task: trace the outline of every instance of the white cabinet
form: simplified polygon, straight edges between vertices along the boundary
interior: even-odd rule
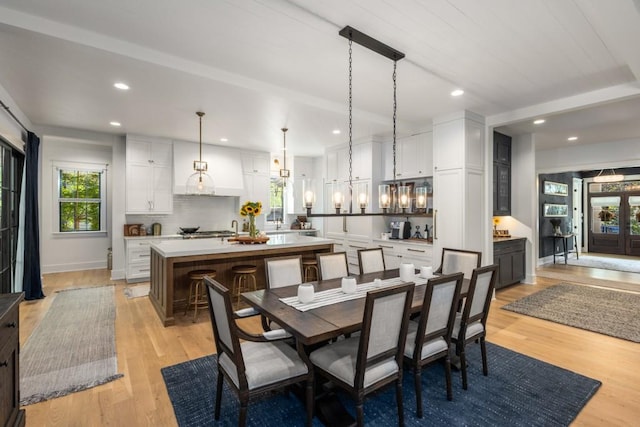
[[[394,241],[378,241],[373,243],[383,249],[383,253],[386,269],[392,269],[399,268],[401,263],[413,263],[417,269],[423,266],[433,266],[433,249],[431,245],[420,243],[406,243],[403,241],[394,242]]]
[[[270,175],[270,153],[264,152],[244,152],[242,155],[243,174]]]
[[[202,160],[208,164],[208,173],[214,181],[214,191],[216,196],[242,196],[244,192],[243,168],[240,150],[226,147],[204,144],[202,148]],[[173,194],[187,194],[186,185],[188,178],[194,173],[193,162],[199,159],[199,144],[181,141],[173,141],[174,169],[173,173],[174,179]]]
[[[397,139],[396,144],[396,179],[401,179],[433,176],[433,150],[432,131],[407,137]],[[393,180],[393,147],[392,142],[384,143],[384,180]]]
[[[161,238],[156,237],[152,238],[125,238],[125,277],[128,282],[133,282],[146,281],[150,279],[150,245],[153,243],[159,243],[166,240],[178,239],[182,237],[175,237]]]
[[[172,146],[171,142],[153,138],[128,135],[126,145],[126,214],[168,214],[172,213],[173,207],[172,180]]]
[[[372,142],[354,144],[352,147],[351,159],[352,157],[352,180],[358,180],[371,179],[374,175],[374,170],[377,170],[380,166],[379,162],[380,144]],[[349,151],[348,147],[341,146],[327,151],[327,177],[328,181],[349,181]]]

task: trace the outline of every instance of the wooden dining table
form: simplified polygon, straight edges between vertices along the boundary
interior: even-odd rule
[[[262,314],[277,323],[296,338],[302,345],[311,346],[350,333],[360,330],[364,314],[365,298],[359,298],[335,303],[306,311],[300,311],[279,299],[296,296],[298,285],[279,288],[258,290],[241,294],[241,299]],[[358,284],[368,283],[377,278],[384,279],[399,278],[399,268],[384,271],[354,276]],[[426,285],[416,285],[411,306],[412,313],[418,313],[422,307]],[[341,278],[333,279],[314,282],[315,293],[341,287]],[[464,278],[461,293],[461,298],[467,295],[470,280]]]

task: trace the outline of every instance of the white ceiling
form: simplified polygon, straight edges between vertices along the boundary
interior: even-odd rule
[[[136,133],[198,141],[197,110],[204,111],[203,142],[221,144],[220,137],[229,138],[228,145],[278,152],[282,148],[282,126],[288,127],[287,146],[295,155],[319,155],[324,147],[347,141],[347,105],[348,41],[337,33],[343,26],[351,26],[407,54],[398,64],[398,132],[402,136],[430,128],[432,118],[465,109],[481,114],[508,134],[531,132],[530,119],[543,115],[548,123],[535,129],[537,149],[552,148],[571,134],[580,134],[579,144],[640,138],[640,56],[637,44],[640,39],[640,0],[532,0],[526,1],[478,0],[327,0],[311,2],[302,0],[109,0],[0,0],[0,83],[32,123],[119,134]],[[353,138],[389,137],[392,127],[392,61],[354,43],[353,52]],[[132,86],[126,93],[115,90],[112,85],[119,80]],[[452,99],[450,91],[461,86],[466,95]],[[124,124],[120,129],[109,126],[112,119]],[[342,135],[332,135],[334,128],[342,129]]]

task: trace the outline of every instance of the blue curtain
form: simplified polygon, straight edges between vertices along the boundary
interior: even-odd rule
[[[25,151],[25,171],[26,181],[24,198],[25,202],[24,245],[24,271],[23,290],[25,293],[25,299],[29,300],[40,299],[45,297],[42,289],[40,259],[39,236],[38,191],[38,158],[40,139],[33,133],[29,131]]]

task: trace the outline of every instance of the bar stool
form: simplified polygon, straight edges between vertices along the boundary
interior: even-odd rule
[[[193,270],[188,273],[188,276],[190,280],[190,285],[189,294],[185,311],[185,316],[192,305],[194,309],[193,323],[197,321],[198,308],[206,308],[208,305],[206,285],[204,282],[204,276],[216,277],[216,270],[210,270],[202,269],[200,270]]]
[[[233,284],[233,290],[237,299],[237,303],[240,304],[240,295],[242,292],[253,291],[257,289],[256,282],[257,265],[237,265],[232,267],[232,272],[234,273]]]
[[[311,277],[315,280],[318,280],[318,273],[317,260],[314,258],[309,258],[307,259],[303,258],[302,261],[304,278],[303,278],[306,283],[312,280]]]

